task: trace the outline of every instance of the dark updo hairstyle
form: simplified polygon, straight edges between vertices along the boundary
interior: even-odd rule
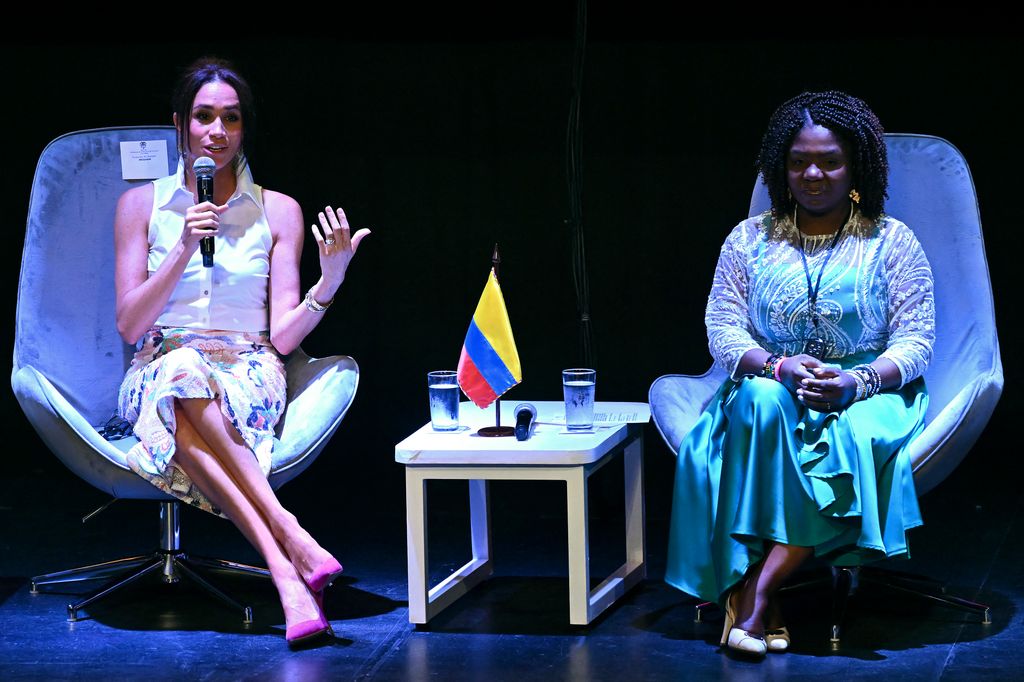
[[[788,153],[798,132],[806,126],[819,125],[832,131],[847,148],[852,166],[852,186],[860,194],[859,209],[867,217],[875,219],[882,214],[887,193],[888,167],[883,129],[877,117],[862,100],[839,91],[806,92],[786,102],[778,108],[772,116],[762,142],[756,166],[770,194],[773,214],[780,215],[791,213],[795,207],[795,202],[788,189],[786,163]]]
[[[205,84],[213,82],[222,82],[232,87],[238,96],[241,113],[243,136],[243,147],[242,162],[244,163],[244,144],[249,139],[254,129],[255,120],[254,99],[251,88],[230,62],[214,57],[203,57],[194,62],[182,72],[175,86],[171,99],[172,111],[177,115],[177,145],[179,153],[183,155],[187,152],[189,124],[193,104],[197,93]]]

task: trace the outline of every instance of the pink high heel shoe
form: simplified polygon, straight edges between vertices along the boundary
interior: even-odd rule
[[[333,629],[326,617],[323,602],[323,591],[317,591],[313,593],[318,609],[318,617],[312,620],[304,621],[288,627],[286,631],[286,640],[289,646],[295,648],[303,646],[315,640],[328,635],[333,636]]]
[[[308,587],[312,592],[316,593],[320,592],[340,576],[344,569],[334,557],[330,557],[321,564],[313,573],[307,582]]]

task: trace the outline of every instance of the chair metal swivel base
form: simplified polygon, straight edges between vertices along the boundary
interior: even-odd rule
[[[253,621],[251,607],[242,604],[212,584],[195,570],[200,567],[244,575],[270,576],[268,569],[219,559],[189,556],[179,546],[179,509],[177,501],[160,502],[161,541],[159,550],[149,554],[123,558],[33,577],[31,581],[31,594],[38,594],[40,586],[100,579],[116,576],[112,580],[81,600],[67,606],[68,622],[77,622],[80,610],[112,594],[151,573],[161,571],[165,583],[177,583],[184,575],[229,607],[242,615],[244,625],[249,626]]]
[[[842,628],[849,600],[862,584],[881,586],[982,616],[981,624],[991,624],[990,607],[980,603],[946,594],[945,587],[937,581],[927,578],[885,569],[866,567],[833,567],[831,577],[813,578],[783,587],[783,591],[801,590],[831,582],[833,588],[830,639],[833,648],[837,648],[841,640]],[[703,602],[695,606],[695,623],[703,622],[703,614],[706,609],[717,606],[714,602]]]
[[[831,641],[835,646],[840,642],[842,625],[849,599],[861,586],[879,586],[958,609],[962,611],[979,614],[983,625],[991,624],[990,607],[978,602],[946,594],[946,589],[939,581],[892,570],[872,567],[833,567],[832,572],[833,596]],[[816,581],[797,584],[787,589],[799,589]]]

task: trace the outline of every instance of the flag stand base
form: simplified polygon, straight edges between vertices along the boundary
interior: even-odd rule
[[[505,437],[514,435],[515,430],[514,427],[508,426],[491,426],[487,427],[484,427],[478,430],[478,435],[484,437]]]

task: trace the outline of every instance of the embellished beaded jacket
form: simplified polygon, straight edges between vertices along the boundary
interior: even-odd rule
[[[758,347],[788,356],[801,353],[807,340],[817,335],[829,347],[823,360],[846,367],[885,356],[899,368],[903,385],[921,375],[930,361],[935,335],[933,281],[929,264],[915,235],[905,224],[885,214],[875,221],[854,212],[833,247],[834,235],[806,236],[799,232],[791,217],[774,218],[767,212],[739,223],[726,239],[720,254],[705,317],[711,352],[717,363],[735,379],[739,360],[747,351]],[[808,280],[816,284],[821,273],[817,299],[818,328],[812,325]]]

